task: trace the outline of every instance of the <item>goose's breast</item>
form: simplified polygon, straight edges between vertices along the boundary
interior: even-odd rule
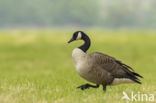
[[[94,71],[91,69],[93,69],[92,64],[93,66],[92,60],[88,55],[81,50],[77,48],[73,50],[72,55],[75,65],[77,73],[82,77],[87,80],[91,82],[94,82],[94,79],[96,75]]]
[[[82,62],[84,63],[78,63],[76,66],[76,70],[79,75],[83,78],[91,82],[98,84],[99,84],[102,82],[101,78],[102,80],[101,76],[102,76],[100,71],[96,70],[96,68],[93,68],[92,64],[91,64],[87,62]]]
[[[89,71],[92,71],[92,64],[90,60],[89,61],[87,56],[82,56],[84,57],[80,57],[79,59],[73,60],[75,61],[75,65],[77,73],[82,77],[88,80],[91,76],[91,72]]]
[[[94,80],[96,75],[95,74],[92,70],[91,66],[87,63],[83,62],[84,63],[78,63],[76,66],[76,70],[79,75],[83,78],[91,82],[95,82],[93,83],[97,82]]]
[[[87,75],[90,70],[90,67],[88,63],[86,63],[88,62],[84,60],[82,61],[81,61],[77,63],[76,63],[75,67],[76,65],[76,71],[77,71],[79,75],[84,76],[82,75]]]
[[[72,56],[75,64],[76,70],[78,73],[81,73],[86,71],[89,65],[88,66],[87,59],[87,54],[82,51],[81,49],[75,48],[72,53]]]

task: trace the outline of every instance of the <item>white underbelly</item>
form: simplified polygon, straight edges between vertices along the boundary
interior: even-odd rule
[[[112,83],[111,85],[116,85],[126,83],[133,83],[135,82],[127,78],[115,78]]]

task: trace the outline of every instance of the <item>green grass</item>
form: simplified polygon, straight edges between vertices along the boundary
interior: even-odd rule
[[[136,72],[145,77],[142,80],[143,85],[133,84],[126,84],[109,87],[107,87],[107,91],[105,94],[102,90],[102,87],[95,89],[91,88],[84,91],[75,88],[80,85],[88,82],[83,79],[76,73],[73,61],[71,55],[73,49],[83,43],[80,41],[74,42],[69,45],[67,42],[72,36],[72,32],[67,31],[63,32],[42,31],[38,32],[32,31],[1,31],[0,40],[0,103],[124,103],[127,101],[121,99],[123,95],[122,92],[124,91],[129,94],[133,91],[133,92],[137,93],[156,94],[156,35],[154,35],[156,32],[120,32],[89,32],[92,42],[91,48],[87,53],[97,51],[102,52],[115,57],[120,60],[134,68]],[[99,35],[101,34],[111,34],[109,35]],[[124,35],[126,34],[133,34],[131,35]],[[155,100],[156,103],[156,97]]]

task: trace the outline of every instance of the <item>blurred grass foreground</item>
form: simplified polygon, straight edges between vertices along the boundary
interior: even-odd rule
[[[101,32],[97,31],[87,31],[87,34],[90,36],[92,43],[91,47],[88,53],[96,51],[102,52],[113,56],[134,68],[136,72],[145,77],[142,79],[143,85],[133,84],[129,84],[114,86],[112,88],[108,87],[106,93],[104,94],[101,87],[98,89],[90,89],[83,91],[75,88],[82,84],[88,82],[83,79],[75,72],[75,68],[72,59],[71,54],[73,49],[78,46],[82,44],[82,41],[74,42],[68,46],[67,42],[71,37],[73,32],[69,31],[62,32],[56,31],[0,31],[0,40],[0,103],[83,103],[117,103],[117,101],[121,103],[125,103],[126,101],[121,99],[123,95],[122,94],[123,91],[129,93],[132,91],[136,93],[156,93],[156,77],[155,79],[156,71],[156,36],[156,32],[125,32],[119,31],[115,32],[103,31]],[[135,35],[124,35],[126,34],[137,34]]]

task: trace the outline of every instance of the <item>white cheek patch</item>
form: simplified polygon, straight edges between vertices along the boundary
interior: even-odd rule
[[[79,32],[77,37],[76,40],[80,40],[82,36],[81,32]]]

